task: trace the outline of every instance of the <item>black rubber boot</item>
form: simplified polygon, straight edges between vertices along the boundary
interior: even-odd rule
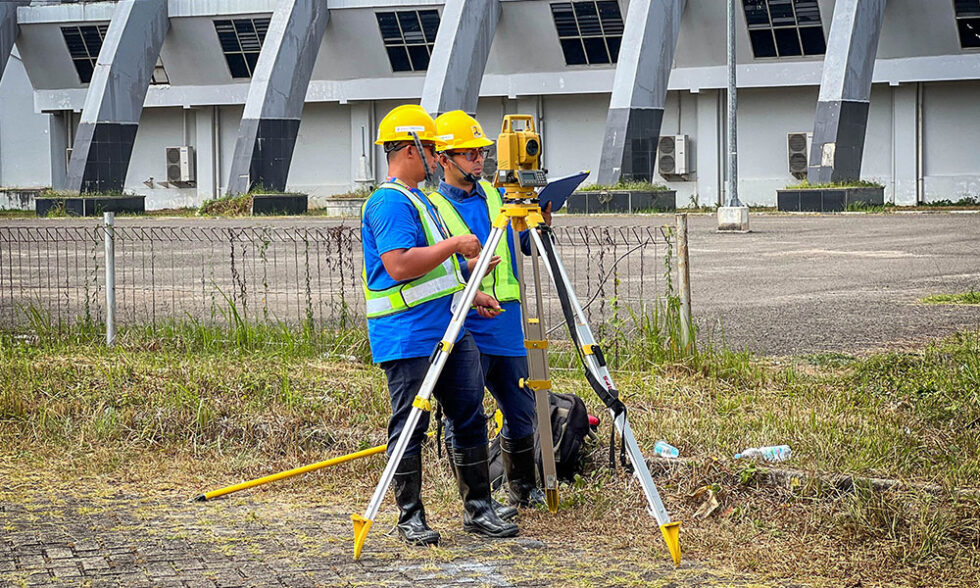
[[[503,504],[491,497],[494,509],[498,517],[506,521],[514,520],[519,514],[518,509],[512,506]],[[453,450],[447,442],[445,448],[452,473],[458,484],[458,477],[455,463],[453,457]]]
[[[457,478],[460,492],[464,505],[463,527],[465,531],[495,538],[515,537],[519,531],[516,524],[502,520],[493,509],[490,494],[490,484],[488,462],[488,449],[487,444],[472,448],[454,450],[454,459],[457,471]]]
[[[400,510],[397,527],[399,535],[409,544],[422,546],[437,545],[440,537],[439,533],[429,528],[426,522],[424,508],[420,497],[422,477],[421,455],[412,455],[403,457],[396,470],[393,479],[393,486],[396,502]]]
[[[535,437],[533,434],[516,440],[501,437],[502,456],[510,503],[523,508],[534,507],[546,504],[545,494],[537,485],[536,479],[535,448]]]

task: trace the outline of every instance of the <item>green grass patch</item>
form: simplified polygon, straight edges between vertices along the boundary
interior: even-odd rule
[[[786,185],[785,189],[789,190],[806,189],[820,189],[843,188],[882,188],[885,186],[879,182],[862,180],[855,180],[843,182],[834,182],[826,183],[812,184],[805,179],[799,183]]]
[[[591,191],[643,191],[648,192],[667,191],[671,189],[665,185],[656,183],[640,181],[629,181],[627,182],[620,182],[614,185],[590,184],[580,187],[576,190],[580,192]]]
[[[252,198],[250,194],[244,194],[235,196],[226,196],[206,201],[198,210],[198,215],[203,216],[248,216],[251,212],[252,202]]]
[[[927,296],[919,301],[926,304],[957,304],[980,305],[980,293],[971,289],[969,292],[952,294],[939,294]]]

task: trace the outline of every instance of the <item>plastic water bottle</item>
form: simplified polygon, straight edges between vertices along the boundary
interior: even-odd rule
[[[760,458],[770,462],[781,462],[790,459],[792,455],[792,451],[789,445],[780,445],[778,446],[769,446],[754,448],[748,448],[739,453],[734,454],[735,459],[748,458]]]
[[[667,458],[677,458],[679,455],[679,450],[663,440],[656,441],[654,448],[654,453],[659,456]]]

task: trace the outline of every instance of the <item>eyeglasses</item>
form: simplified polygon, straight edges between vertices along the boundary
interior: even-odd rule
[[[387,153],[396,152],[410,146],[415,146],[414,143],[404,142],[402,143],[391,143],[385,145],[385,152]],[[422,147],[434,155],[435,153],[435,143],[422,143]]]
[[[447,155],[453,156],[460,155],[464,157],[467,161],[472,162],[479,158],[484,159],[488,156],[490,149],[486,147],[483,148],[462,150],[460,151],[447,151]]]

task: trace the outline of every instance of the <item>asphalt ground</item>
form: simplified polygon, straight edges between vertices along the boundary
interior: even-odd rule
[[[713,214],[693,214],[688,217],[692,312],[704,338],[768,356],[831,352],[852,354],[886,348],[897,348],[963,330],[980,328],[980,306],[920,304],[921,298],[930,294],[980,290],[980,214],[922,213],[799,215],[752,213],[750,220],[751,232],[744,234],[718,233]],[[262,226],[307,227],[356,226],[357,220],[314,217],[273,219],[125,218],[116,219],[118,225],[225,228]],[[658,227],[675,222],[674,215],[586,216],[557,215],[554,224],[572,227]],[[6,226],[53,226],[79,223],[70,219],[4,219]],[[573,274],[586,265],[565,258],[565,265]],[[596,256],[593,250],[572,253],[574,257]],[[638,276],[619,276],[623,281],[638,280]],[[572,275],[577,284],[588,277]],[[657,279],[652,271],[643,280]]]

